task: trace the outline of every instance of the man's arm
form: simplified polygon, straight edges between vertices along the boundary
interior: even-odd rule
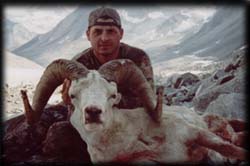
[[[145,53],[144,57],[143,55],[140,62],[138,65],[138,66],[141,70],[143,73],[145,77],[149,83],[153,90],[155,90],[154,87],[154,82],[153,71],[151,63],[149,56]]]

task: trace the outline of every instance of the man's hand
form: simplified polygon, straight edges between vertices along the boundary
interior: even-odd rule
[[[63,101],[66,105],[70,105],[71,104],[71,100],[68,94],[71,83],[71,80],[65,79],[63,83],[62,92],[61,90],[62,95],[62,99]]]

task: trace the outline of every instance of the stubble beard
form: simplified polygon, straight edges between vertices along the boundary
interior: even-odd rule
[[[100,55],[104,57],[111,57],[115,55],[113,54],[117,54],[115,53],[119,51],[119,45],[118,47],[108,50],[100,51],[99,54]]]

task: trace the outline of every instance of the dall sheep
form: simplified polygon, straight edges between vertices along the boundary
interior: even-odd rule
[[[161,98],[161,92],[157,99],[152,89],[141,72],[132,61],[125,59],[111,61],[105,64],[97,71],[89,70],[79,63],[72,61],[60,59],[53,62],[46,69],[37,86],[33,100],[32,107],[26,97],[24,100],[27,122],[30,124],[36,123],[41,113],[49,98],[57,86],[61,85],[65,78],[72,80],[69,93],[74,110],[70,118],[70,122],[87,144],[92,163],[113,162],[153,162],[160,163],[193,162],[204,162],[209,160],[222,161],[226,158],[244,160],[246,152],[243,148],[239,147],[210,131],[204,117],[200,116],[184,107],[177,106],[173,107],[169,107],[162,105]],[[144,107],[132,109],[120,109],[115,106],[120,101],[121,96],[118,92],[119,86],[135,87],[136,94],[143,100]],[[151,120],[147,113],[151,113],[156,112],[160,114],[162,110],[161,120],[158,124]]]

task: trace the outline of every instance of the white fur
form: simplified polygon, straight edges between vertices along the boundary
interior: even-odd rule
[[[69,93],[77,95],[72,101],[75,108],[70,120],[72,124],[79,133],[81,137],[88,145],[88,151],[91,157],[92,162],[109,162],[118,160],[119,162],[126,161],[126,157],[133,153],[138,155],[136,157],[128,160],[130,161],[165,162],[174,162],[197,161],[201,160],[199,158],[191,159],[188,153],[188,146],[185,142],[195,140],[201,133],[209,136],[214,136],[213,141],[219,144],[223,142],[221,139],[212,133],[209,132],[206,124],[201,117],[194,112],[187,108],[178,106],[171,107],[163,106],[163,111],[161,123],[157,124],[150,119],[144,108],[129,109],[118,109],[112,105],[119,102],[120,97],[119,97],[115,83],[109,83],[105,80],[96,72],[90,72],[87,77],[72,82]],[[89,124],[86,126],[84,119],[85,118],[84,109],[90,105],[94,105],[102,109],[101,117],[102,123],[100,124]],[[213,155],[213,151],[208,149],[209,156],[218,156],[217,153]],[[117,98],[109,98],[110,94],[116,94]],[[144,154],[141,156],[137,154]]]

